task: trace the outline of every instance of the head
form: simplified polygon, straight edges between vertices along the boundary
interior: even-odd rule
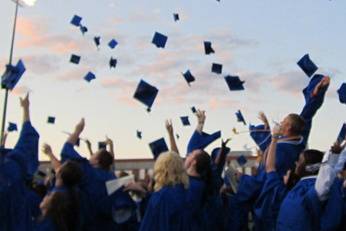
[[[70,161],[67,161],[63,164],[57,169],[56,178],[56,182],[57,186],[73,187],[77,185],[81,180],[83,174],[81,169],[78,163],[73,161],[68,160]]]
[[[284,118],[284,119],[280,124],[283,135],[288,136],[294,136],[301,135],[304,129],[305,123],[303,119],[300,115],[296,114],[289,114],[289,115]]]
[[[59,191],[50,193],[45,196],[40,205],[41,212],[42,216],[41,219],[50,218],[57,227],[57,230],[76,230],[78,226],[79,222],[80,207],[79,202],[79,197],[77,193],[73,190],[68,190],[66,191]]]
[[[301,153],[297,162],[296,163],[296,167],[294,173],[298,178],[301,178],[306,176],[317,175],[319,169],[308,170],[306,167],[309,166],[316,164],[321,163],[324,153],[318,150],[311,149],[307,149]]]
[[[183,165],[183,161],[181,157],[177,153],[170,151],[171,152],[162,153],[158,158],[155,163],[154,168],[154,175],[155,183],[154,190],[156,191],[160,190],[163,186],[173,186],[179,184],[183,184],[186,189],[188,186],[188,177]]]
[[[93,167],[100,168],[104,170],[109,171],[110,170],[112,165],[113,165],[114,158],[113,158],[112,154],[105,149],[100,149],[91,157],[89,161]]]

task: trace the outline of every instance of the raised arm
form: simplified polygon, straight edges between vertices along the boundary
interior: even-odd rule
[[[276,125],[273,129],[272,133],[271,142],[269,146],[268,151],[266,158],[266,172],[268,173],[277,171],[276,170],[276,149],[278,140],[281,132],[279,131],[281,130],[279,125]]]
[[[85,121],[83,117],[77,125],[76,125],[75,129],[70,135],[67,141],[67,143],[69,143],[73,145],[75,145],[79,139],[80,134],[81,134],[84,129],[85,125]]]
[[[346,156],[345,143],[342,145],[337,142],[331,147],[331,150],[325,154],[324,160],[320,167],[318,175],[315,184],[315,189],[319,198],[319,200],[324,201],[328,199],[329,192],[332,185],[340,169],[339,170],[338,166],[342,166],[344,165]]]
[[[76,126],[74,131],[69,136],[67,140],[62,149],[61,154],[61,160],[63,163],[66,159],[79,160],[84,159],[74,148],[74,146],[77,142],[81,133],[83,130],[85,126],[85,122],[83,117],[78,124]]]
[[[197,119],[198,124],[197,122],[197,124],[196,131],[200,133],[200,135],[203,131],[205,121],[206,117],[205,111],[204,110],[200,110],[198,109],[196,113]]]
[[[258,118],[263,122],[264,126],[264,130],[270,130],[270,126],[267,118],[265,114],[263,113],[265,112],[260,111],[262,112],[259,112]]]
[[[55,171],[56,173],[57,171],[57,170],[61,165],[60,161],[56,158],[52,151],[51,146],[45,143],[42,148],[42,152],[49,157],[50,161],[52,166]]]
[[[113,160],[115,156],[114,147],[114,143],[107,135],[106,137],[106,141],[105,141],[109,148],[109,151],[113,158]]]
[[[172,121],[170,120],[166,120],[165,124],[167,132],[168,132],[169,139],[170,145],[171,150],[179,154],[179,152],[176,142],[174,134],[174,130],[173,128]]]
[[[88,151],[91,157],[93,154],[94,154],[92,149],[92,145],[90,141],[87,139],[85,141]]]
[[[214,163],[217,169],[218,175],[219,173],[221,177],[222,172],[224,168],[225,163],[227,155],[230,150],[227,146],[227,143],[231,140],[229,139],[228,139],[224,141],[222,139],[221,148],[219,151],[219,153],[216,158]]]

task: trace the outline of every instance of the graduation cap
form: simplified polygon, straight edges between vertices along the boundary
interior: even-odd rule
[[[118,44],[118,42],[114,39],[112,39],[108,44],[108,46],[112,49],[114,49]]]
[[[187,116],[183,116],[179,118],[181,119],[181,121],[184,126],[190,126],[189,117]]]
[[[243,85],[245,81],[241,81],[239,77],[238,76],[234,76],[228,75],[224,77],[225,80],[227,84],[230,91],[243,90],[244,90],[244,86]]]
[[[101,37],[99,36],[95,36],[94,38],[94,42],[97,48],[99,48],[101,40]]]
[[[88,32],[88,28],[86,26],[80,25],[80,31],[81,31],[83,35],[87,32]]]
[[[138,139],[142,139],[142,132],[138,130],[136,131],[136,135]]]
[[[72,54],[70,58],[70,62],[75,64],[79,64],[81,57],[77,55],[73,54]]]
[[[47,123],[52,124],[56,123],[55,122],[55,117],[49,116],[47,120]]]
[[[346,104],[346,83],[343,83],[340,87],[337,92],[339,97],[339,101],[344,104]]]
[[[112,57],[111,56],[109,63],[110,68],[116,68],[117,63],[117,59],[116,59]]]
[[[175,22],[180,20],[179,15],[178,13],[174,13],[173,15],[174,19]]]
[[[212,53],[215,53],[214,49],[212,47],[212,43],[209,41],[204,41],[204,46],[205,54],[208,55]]]
[[[168,148],[164,138],[161,138],[157,140],[150,143],[149,146],[151,150],[155,160],[156,160],[161,153],[168,151]]]
[[[70,23],[75,26],[78,27],[79,27],[82,19],[80,16],[76,15],[74,15],[73,18],[72,18]]]
[[[245,156],[243,155],[240,156],[236,159],[238,164],[241,166],[244,166],[247,162],[247,160]]]
[[[4,74],[2,76],[2,87],[6,89],[13,90],[16,85],[19,81],[20,79],[23,75],[26,70],[26,69],[22,60],[19,60],[16,66],[8,65],[6,65],[6,69]]]
[[[341,129],[337,138],[337,141],[340,143],[342,143],[343,139],[344,141],[346,137],[346,123],[344,123]]]
[[[148,107],[147,110],[149,113],[151,110],[151,108],[154,102],[159,90],[155,87],[149,84],[143,80],[140,80],[140,81],[135,92],[134,97],[136,99],[144,104]]]
[[[192,107],[191,108],[192,113],[196,113],[197,111],[195,107],[194,106]]]
[[[238,123],[239,122],[243,122],[245,126],[246,124],[246,122],[240,110],[239,110],[235,113],[236,115]]]
[[[220,74],[222,73],[222,64],[213,63],[212,66],[211,70],[213,73]]]
[[[189,141],[187,149],[187,154],[188,154],[197,149],[204,149],[210,144],[217,139],[221,137],[221,131],[218,131],[212,134],[209,134],[204,132],[200,133],[197,131],[195,131]]]
[[[184,74],[183,72],[183,76],[190,87],[190,83],[195,81],[195,77],[191,74],[190,70],[187,70]]]
[[[94,79],[96,79],[96,77],[92,72],[88,72],[84,78],[84,80],[87,80],[85,81],[90,82]]]
[[[167,36],[162,34],[158,32],[155,32],[154,36],[152,40],[152,43],[158,48],[164,48],[166,44],[168,38]]]
[[[310,77],[316,72],[318,68],[312,61],[309,56],[309,54],[305,54],[297,63],[298,65],[304,72],[308,77]]]
[[[105,142],[98,142],[98,149],[106,149],[107,145],[107,143]]]
[[[17,124],[15,123],[9,122],[8,125],[7,131],[9,132],[18,131]]]

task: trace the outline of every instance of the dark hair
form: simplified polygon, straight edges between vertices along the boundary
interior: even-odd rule
[[[76,162],[72,161],[68,160],[70,161],[67,161],[62,165],[60,170],[59,173],[65,187],[73,187],[77,185],[81,180],[83,174],[79,164]]]
[[[58,231],[72,231],[77,230],[80,225],[80,207],[79,194],[75,188],[71,188],[66,191],[53,192],[52,197],[49,202],[45,216],[51,219],[56,226]]]
[[[293,114],[289,114],[288,117],[290,118],[291,124],[290,132],[295,135],[301,135],[303,133],[305,125],[305,121],[304,120],[300,115],[291,113]]]
[[[100,168],[108,171],[112,165],[114,160],[114,159],[111,153],[104,149],[102,149],[97,153],[98,164]]]
[[[312,149],[307,149],[300,154],[304,156],[304,164],[301,165],[303,166],[300,166],[298,177],[300,178],[306,176],[317,175],[319,170],[317,169],[314,171],[308,171],[304,168],[306,168],[306,166],[315,164],[323,162],[322,161],[324,153],[318,150]]]
[[[196,164],[195,169],[196,167],[196,171],[200,176],[201,180],[203,180],[206,185],[206,186],[203,197],[203,201],[204,203],[208,201],[207,200],[213,193],[212,171],[211,166],[211,159],[209,155],[209,154],[204,151],[200,151],[196,156]]]

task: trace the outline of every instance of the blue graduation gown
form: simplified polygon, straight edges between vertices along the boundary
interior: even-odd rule
[[[276,222],[279,211],[281,204],[285,197],[288,191],[285,185],[284,186],[283,178],[279,176],[276,172],[271,172],[267,174],[265,183],[262,189],[261,193],[256,202],[254,207],[255,221],[255,230],[260,231],[274,231],[276,226]]]
[[[206,186],[205,183],[200,178],[196,177],[189,176],[189,187],[187,191],[187,203],[189,211],[189,216],[190,230],[202,230],[206,227],[204,225],[205,221],[203,219],[203,209],[204,203],[203,205]]]
[[[79,153],[76,151],[71,143],[65,143],[61,152],[61,158],[63,162],[67,160],[73,160],[79,162],[83,173],[83,177],[80,186],[80,188],[83,194],[82,201],[81,200],[83,210],[82,213],[82,220],[86,222],[85,227],[87,227],[87,230],[114,230],[116,225],[112,218],[112,212],[111,207],[107,206],[107,203],[104,203],[108,196],[105,184],[106,181],[115,179],[116,177],[113,172],[109,172],[98,168],[94,168],[89,162],[86,158],[81,157]]]
[[[284,200],[281,205],[277,221],[277,231],[320,231],[320,219],[322,211],[322,206],[320,202],[314,187],[316,179],[315,177],[300,180],[294,188],[289,192]]]
[[[19,139],[13,149],[0,157],[0,210],[1,208],[0,215],[1,216],[0,223],[0,230],[6,230],[21,231],[32,230],[32,216],[31,212],[32,210],[31,203],[27,199],[28,188],[26,186],[25,181],[37,170],[38,162],[38,145],[39,135],[29,122],[25,122],[22,127]]]
[[[188,211],[186,205],[186,198],[187,192],[184,188],[182,184],[179,184],[174,186],[166,186],[160,189],[159,191],[152,193],[143,219],[139,230],[142,231],[180,231],[187,230],[186,215]]]
[[[331,231],[344,230],[342,229],[346,227],[346,220],[345,222],[346,214],[345,206],[346,204],[345,190],[343,187],[343,180],[337,178],[331,187],[331,189],[329,195],[329,199],[328,199],[324,208],[323,211],[321,218],[321,231]]]
[[[36,224],[34,228],[34,231],[58,231],[56,226],[51,219],[47,218],[44,219]]]

